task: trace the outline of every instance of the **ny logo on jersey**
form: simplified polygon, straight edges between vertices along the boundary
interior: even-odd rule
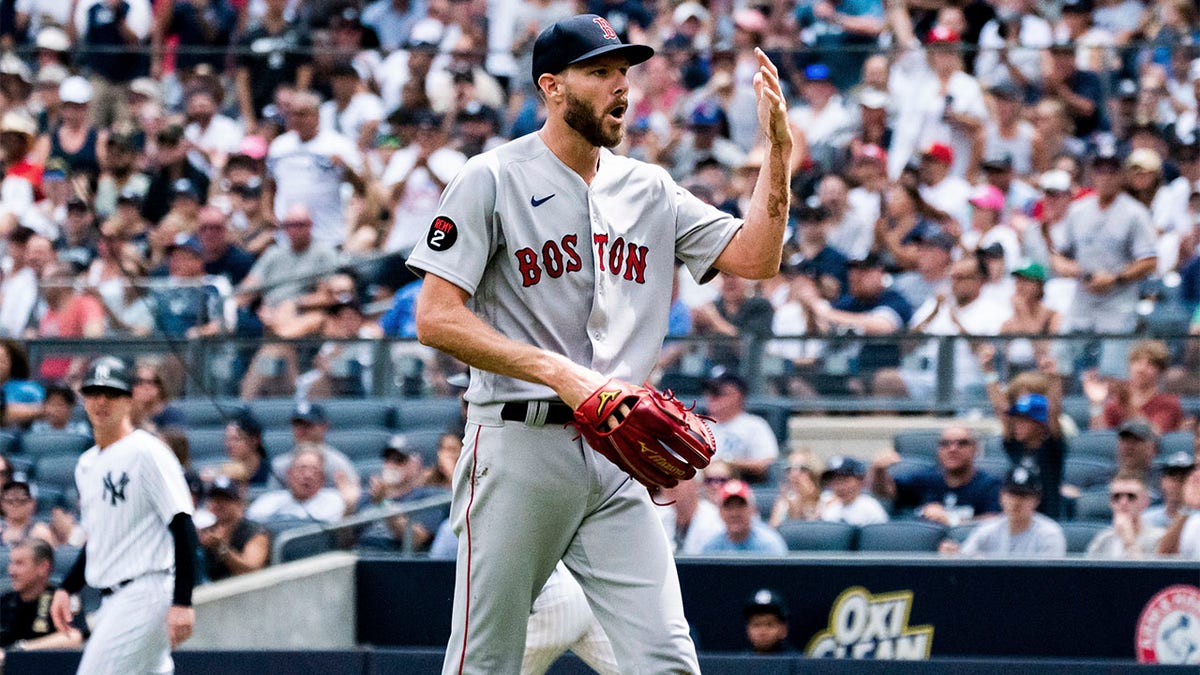
[[[110,501],[111,506],[116,506],[118,501],[126,501],[125,489],[129,482],[129,478],[126,472],[122,472],[119,478],[115,482],[110,470],[103,479],[103,488],[104,490],[102,499]]]

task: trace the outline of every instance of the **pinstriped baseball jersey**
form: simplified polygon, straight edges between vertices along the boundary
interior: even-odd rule
[[[564,355],[603,374],[634,382],[641,382],[653,368],[666,333],[675,258],[681,259],[695,278],[702,279],[742,223],[678,187],[661,168],[601,150],[598,171],[590,185],[552,153],[538,134],[531,134],[472,158],[446,189],[433,225],[407,262],[417,273],[432,272],[472,294],[469,306],[506,337]],[[467,400],[474,403],[554,398],[549,388],[473,369]]]
[[[174,570],[174,543],[167,526],[177,513],[191,514],[194,508],[179,461],[163,442],[146,431],[138,429],[103,449],[93,446],[81,456],[75,470],[75,481],[80,496],[81,524],[87,535],[87,561],[85,575],[87,583],[94,588],[109,588],[122,581],[153,572]]]

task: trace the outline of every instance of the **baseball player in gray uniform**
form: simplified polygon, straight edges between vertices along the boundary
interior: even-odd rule
[[[86,675],[168,673],[174,670],[170,649],[190,637],[195,619],[190,597],[194,583],[197,537],[191,518],[192,502],[179,461],[163,442],[144,430],[134,428],[131,419],[132,376],[125,362],[112,357],[100,357],[90,366],[81,391],[96,443],[80,457],[74,474],[80,497],[81,524],[88,537],[83,550],[52,600],[51,617],[60,631],[67,629],[73,617],[70,596],[87,584],[99,590],[103,598],[94,630],[84,650],[78,672]]]
[[[570,425],[574,408],[612,378],[641,383],[653,367],[666,332],[674,263],[679,258],[699,282],[719,272],[764,279],[778,272],[788,208],[790,134],[777,69],[760,50],[754,83],[767,154],[744,222],[709,206],[675,184],[664,169],[610,153],[621,140],[628,101],[627,69],[652,57],[651,47],[624,44],[603,17],[581,14],[553,24],[535,40],[532,76],[547,104],[548,118],[541,130],[471,159],[447,188],[432,225],[407,262],[425,280],[417,305],[418,338],[472,366],[465,444],[455,471],[452,519],[459,541],[452,627],[444,673],[515,673],[520,670],[530,605],[560,559],[576,576],[614,649],[620,673],[698,672],[695,648],[690,639],[669,542],[646,489],[585,444]]]

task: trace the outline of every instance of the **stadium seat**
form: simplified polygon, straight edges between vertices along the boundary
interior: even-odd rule
[[[440,398],[406,399],[393,401],[394,407],[394,428],[403,431],[422,429],[436,429],[440,431],[450,429],[461,430],[463,426],[460,400],[455,397]]]
[[[845,523],[801,520],[786,520],[777,529],[786,542],[789,551],[848,551],[853,550],[857,532],[857,527]]]
[[[185,433],[189,447],[189,457],[194,462],[217,458],[226,458],[226,451],[224,440],[225,429],[221,427],[209,428],[188,428]]]
[[[790,410],[785,403],[777,400],[765,400],[752,398],[746,401],[746,411],[761,417],[766,420],[774,433],[777,441],[782,446],[786,443],[788,431],[787,427]],[[690,405],[689,397],[683,397],[684,405]]]
[[[780,488],[766,485],[755,485],[752,488],[758,511],[761,516],[764,520],[769,520],[771,511],[780,492]]]
[[[1003,480],[1011,465],[1009,458],[1002,451],[998,454],[987,453],[982,457],[978,457],[975,461],[977,470],[1001,480]]]
[[[291,416],[296,406],[296,400],[288,398],[278,398],[274,399],[261,399],[253,400],[248,403],[250,412],[265,430],[286,429],[290,431]]]
[[[928,429],[926,430],[912,430],[899,432],[894,435],[893,440],[895,451],[903,457],[925,457],[936,459],[938,442],[941,436],[941,431],[936,429]]]
[[[52,431],[33,432],[22,435],[21,441],[22,453],[30,457],[36,462],[41,458],[52,456],[69,456],[75,459],[93,444],[93,440],[88,436],[70,432]]]
[[[950,539],[960,544],[963,543],[974,529],[976,525],[973,523],[960,525],[949,528],[946,533],[946,538]]]
[[[263,437],[263,442],[268,456],[273,457],[291,452],[294,446],[294,437],[290,428],[282,429],[272,429],[264,430]]]
[[[278,553],[281,562],[288,562],[318,555],[334,549],[333,536],[330,532],[315,532],[283,543]]]
[[[39,520],[48,520],[54,507],[65,505],[67,491],[60,486],[44,483],[34,482],[33,488],[35,492],[36,502],[35,518]]]
[[[20,437],[18,433],[12,431],[0,430],[0,454],[7,456],[11,455],[18,450]]]
[[[1111,506],[1108,488],[1104,487],[1084,491],[1074,502],[1074,520],[1079,521],[1110,521],[1112,516]]]
[[[379,456],[383,448],[387,446],[394,432],[379,428],[372,429],[337,429],[331,430],[326,434],[325,441],[342,452],[352,460]]]
[[[34,474],[39,484],[46,484],[50,486],[59,488],[65,491],[74,488],[74,472],[78,457],[66,455],[53,455],[39,458],[34,467]]]
[[[1073,553],[1077,554],[1085,552],[1089,544],[1096,535],[1108,527],[1106,523],[1092,522],[1068,521],[1061,523],[1066,541],[1068,554]]]
[[[939,543],[946,538],[946,528],[934,523],[916,520],[900,520],[883,523],[866,525],[859,528],[858,550],[883,552],[888,551],[901,551],[912,552],[927,551],[931,552],[936,551]]]
[[[983,453],[985,456],[992,455],[1006,456],[1003,444],[1004,440],[1002,435],[994,434],[984,438],[982,444]]]
[[[911,475],[917,473],[937,468],[937,464],[935,460],[925,457],[908,457],[902,456],[898,463],[889,468],[890,475],[894,478]]]
[[[224,427],[227,422],[246,412],[248,408],[242,401],[235,399],[188,398],[172,401],[172,405],[182,411],[185,417],[188,429],[193,429],[215,427]]]
[[[1074,421],[1079,430],[1085,430],[1089,428],[1091,416],[1090,411],[1090,401],[1084,396],[1069,396],[1063,398],[1062,405],[1063,412]]]
[[[385,401],[356,399],[329,399],[320,402],[325,409],[331,430],[375,428],[389,428],[393,427],[394,409],[393,405]]]
[[[1115,430],[1088,430],[1082,431],[1076,436],[1068,440],[1068,456],[1079,457],[1090,457],[1103,459],[1115,462],[1117,442],[1117,434]]]
[[[1085,489],[1107,484],[1116,473],[1116,467],[1114,463],[1097,459],[1092,457],[1066,457],[1064,464],[1064,482]]]
[[[1164,434],[1161,438],[1159,452],[1160,456],[1166,457],[1177,452],[1193,452],[1194,444],[1194,433],[1186,431],[1177,431]]]

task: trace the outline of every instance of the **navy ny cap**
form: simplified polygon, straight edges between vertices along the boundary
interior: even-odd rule
[[[81,387],[81,391],[84,395],[103,392],[115,392],[126,395],[132,395],[132,378],[126,363],[117,357],[105,356],[94,361],[89,368]]]
[[[543,31],[537,38],[534,46],[532,75],[535,82],[544,73],[556,74],[573,64],[605,54],[619,52],[628,58],[630,65],[635,65],[646,61],[654,55],[654,49],[648,46],[623,43],[605,18],[592,14],[582,14],[559,21]]]

